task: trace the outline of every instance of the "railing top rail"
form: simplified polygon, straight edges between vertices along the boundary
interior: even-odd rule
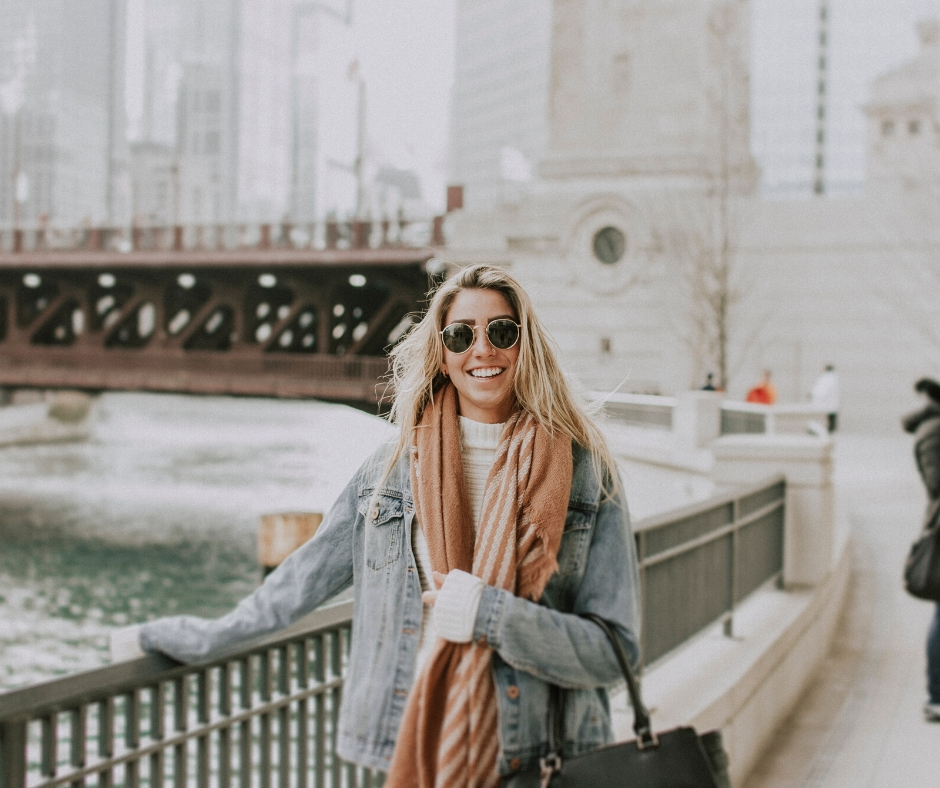
[[[778,474],[752,485],[731,491],[720,493],[705,500],[682,507],[646,517],[633,523],[633,533],[638,533],[651,530],[660,526],[691,517],[767,489],[784,482],[786,477],[782,474]]]
[[[296,625],[273,635],[240,645],[230,653],[207,662],[190,665],[180,663],[164,655],[152,654],[139,659],[121,663],[0,694],[0,727],[5,723],[37,718],[119,695],[140,688],[171,680],[182,675],[229,662],[234,658],[242,659],[289,643],[306,636],[312,636],[332,629],[351,620],[352,614],[352,601],[346,601],[317,611],[311,618],[306,620],[306,626],[298,629]]]
[[[18,252],[0,251],[0,262],[4,268],[21,270],[79,265],[91,268],[109,269],[125,267],[132,268],[158,267],[162,269],[177,267],[225,268],[264,265],[276,268],[345,265],[368,266],[407,266],[427,263],[437,253],[430,247],[335,249],[314,249],[244,247],[222,250],[185,249],[181,250],[135,250],[126,252],[117,250],[41,250]]]
[[[640,404],[667,407],[674,407],[677,401],[675,397],[656,395],[637,394],[625,393],[615,393],[611,394],[599,391],[592,391],[587,394],[592,400],[606,404],[610,403],[631,404]]]
[[[766,414],[774,412],[779,406],[760,403],[744,402],[732,400],[723,400],[721,406],[721,410],[740,412]]]

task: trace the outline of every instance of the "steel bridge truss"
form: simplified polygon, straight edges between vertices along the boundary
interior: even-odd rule
[[[392,250],[281,251],[273,250],[154,253],[87,252],[1,255],[0,264],[0,386],[64,387],[320,398],[374,406],[381,399],[387,367],[385,352],[407,329],[434,279],[426,271],[431,249]]]

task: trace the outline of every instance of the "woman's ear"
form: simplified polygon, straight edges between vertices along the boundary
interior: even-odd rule
[[[441,369],[441,374],[446,378],[450,377],[449,376],[449,375],[446,364],[442,364]]]

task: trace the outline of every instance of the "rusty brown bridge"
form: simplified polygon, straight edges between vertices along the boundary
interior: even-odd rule
[[[381,397],[388,368],[385,352],[410,326],[437,274],[435,249],[442,245],[442,218],[424,222],[326,222],[308,225],[252,225],[0,230],[0,386],[132,390],[318,398],[375,408]]]

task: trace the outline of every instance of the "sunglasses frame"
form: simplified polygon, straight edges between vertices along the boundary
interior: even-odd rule
[[[455,322],[448,325],[439,332],[444,348],[455,355],[462,355],[471,350],[476,341],[476,329],[482,328],[487,341],[495,350],[508,350],[518,344],[521,337],[521,324],[508,318],[497,318],[488,322],[485,326],[473,325],[466,323]],[[473,330],[473,340],[467,348],[463,351],[458,352],[448,348],[444,340],[444,332],[453,326],[464,326]],[[514,342],[506,348],[500,348],[495,345],[490,338],[488,332],[490,326],[498,322],[509,322],[516,326],[517,330],[517,336]]]

